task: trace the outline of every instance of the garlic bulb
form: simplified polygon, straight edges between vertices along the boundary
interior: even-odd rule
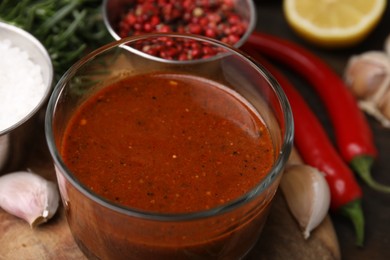
[[[293,164],[286,167],[280,186],[290,210],[292,214],[302,229],[303,233],[305,239],[309,238],[311,231],[315,229],[326,217],[330,206],[330,192],[329,187],[324,177],[316,168],[303,164]]]
[[[55,213],[59,205],[59,194],[56,186],[53,182],[49,181],[38,175],[31,172],[25,172],[21,171],[7,174],[0,177],[0,207],[9,213],[23,219],[29,223],[31,227],[35,227],[49,220]]]
[[[390,101],[390,95],[386,93],[390,90],[390,36],[385,46],[387,53],[383,51],[370,51],[351,57],[348,62],[345,71],[344,76],[346,84],[350,87],[352,94],[358,99],[358,103],[361,109],[378,120],[384,126],[390,128],[390,113],[387,102],[388,104]]]
[[[356,56],[352,56],[348,62],[345,72],[345,80],[348,86],[350,86],[351,90],[356,97],[360,99],[366,99],[376,95],[379,91],[383,92],[382,88],[388,88],[385,82],[390,72],[390,61],[388,56],[384,52],[374,51],[370,51]]]

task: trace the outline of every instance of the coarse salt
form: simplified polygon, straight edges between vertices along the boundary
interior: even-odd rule
[[[3,40],[0,40],[0,131],[9,128],[23,119],[40,103],[45,93],[46,87],[43,81],[43,78],[40,66],[31,60],[27,52],[15,46],[13,46],[11,41],[7,39]]]

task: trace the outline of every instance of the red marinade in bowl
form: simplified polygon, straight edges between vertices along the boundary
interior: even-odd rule
[[[75,112],[64,134],[61,153],[66,164],[80,182],[93,192],[112,202],[137,210],[160,214],[176,214],[202,212],[236,200],[255,187],[267,175],[274,163],[274,151],[271,137],[261,118],[241,96],[222,85],[193,76],[176,74],[156,73],[126,78],[107,87],[93,95]],[[266,218],[268,208],[273,192],[264,194],[264,203],[254,211],[252,203],[238,211],[196,222],[154,224],[154,228],[136,218],[108,224],[122,226],[123,231],[131,225],[129,236],[125,239],[115,230],[106,230],[114,241],[118,235],[117,245],[126,244],[127,252],[113,252],[108,256],[116,258],[131,254],[135,259],[148,259],[158,256],[162,259],[187,259],[189,253],[206,260],[221,256],[238,257],[246,253],[257,239]],[[68,219],[79,245],[94,254],[102,248],[93,246],[96,237],[85,231],[97,224],[104,227],[104,223],[83,223],[77,218],[77,214],[90,214],[89,205],[75,199],[69,199],[77,211],[74,217],[70,211]],[[105,217],[105,212],[94,205],[95,214]],[[246,243],[238,246],[234,240],[245,237]],[[68,192],[69,197],[74,196],[71,188]],[[215,226],[222,226],[215,231]],[[91,244],[85,246],[85,241]]]
[[[65,163],[81,182],[94,192],[116,203],[132,208],[161,213],[186,213],[206,210],[231,201],[243,195],[259,183],[270,170],[274,162],[273,144],[267,128],[259,117],[244,100],[235,93],[211,82],[193,76],[156,73],[127,78],[116,83],[97,93],[81,106],[70,122],[64,136],[62,153]]]

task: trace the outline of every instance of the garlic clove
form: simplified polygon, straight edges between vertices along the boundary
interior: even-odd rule
[[[381,98],[378,102],[378,107],[382,115],[389,121],[390,121],[390,84],[389,82],[389,87],[386,92]],[[390,79],[390,74],[389,77]]]
[[[370,51],[359,55],[352,56],[348,61],[344,74],[345,81],[347,85],[351,88],[352,93],[359,99],[367,99],[373,96],[378,94],[379,89],[388,86],[384,86],[384,82],[386,78],[390,73],[390,60],[386,53],[378,51]]]
[[[302,229],[303,233],[305,239],[309,238],[311,231],[315,229],[326,217],[330,206],[330,192],[329,187],[323,175],[316,168],[303,164],[295,164],[287,167],[282,178],[280,186],[290,210],[292,214]]]
[[[390,128],[390,116],[388,119],[380,110],[377,104],[371,101],[365,101],[363,100],[358,102],[359,107],[368,114],[375,118],[376,120],[380,122],[383,127]],[[389,109],[383,106],[382,109],[386,114],[387,112],[383,110]]]
[[[390,34],[389,34],[386,39],[385,41],[384,48],[385,51],[389,57],[390,59]]]
[[[38,175],[31,172],[25,172],[22,171],[18,172],[10,173],[0,177],[0,207],[9,213],[27,221],[31,227],[35,227],[47,221],[55,215],[59,205],[59,195],[57,187],[53,182],[49,181]]]

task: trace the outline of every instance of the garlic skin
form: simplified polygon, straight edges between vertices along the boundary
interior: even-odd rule
[[[280,184],[281,189],[292,214],[302,229],[304,238],[308,239],[312,230],[314,230],[325,218],[329,210],[331,197],[329,187],[322,173],[315,168],[304,164],[292,164],[286,168]]]
[[[19,172],[10,173],[0,177],[0,207],[9,213],[27,221],[32,228],[46,222],[53,217],[57,210],[59,205],[59,195],[57,187],[53,182],[49,181],[34,173],[30,172],[21,171]]]

